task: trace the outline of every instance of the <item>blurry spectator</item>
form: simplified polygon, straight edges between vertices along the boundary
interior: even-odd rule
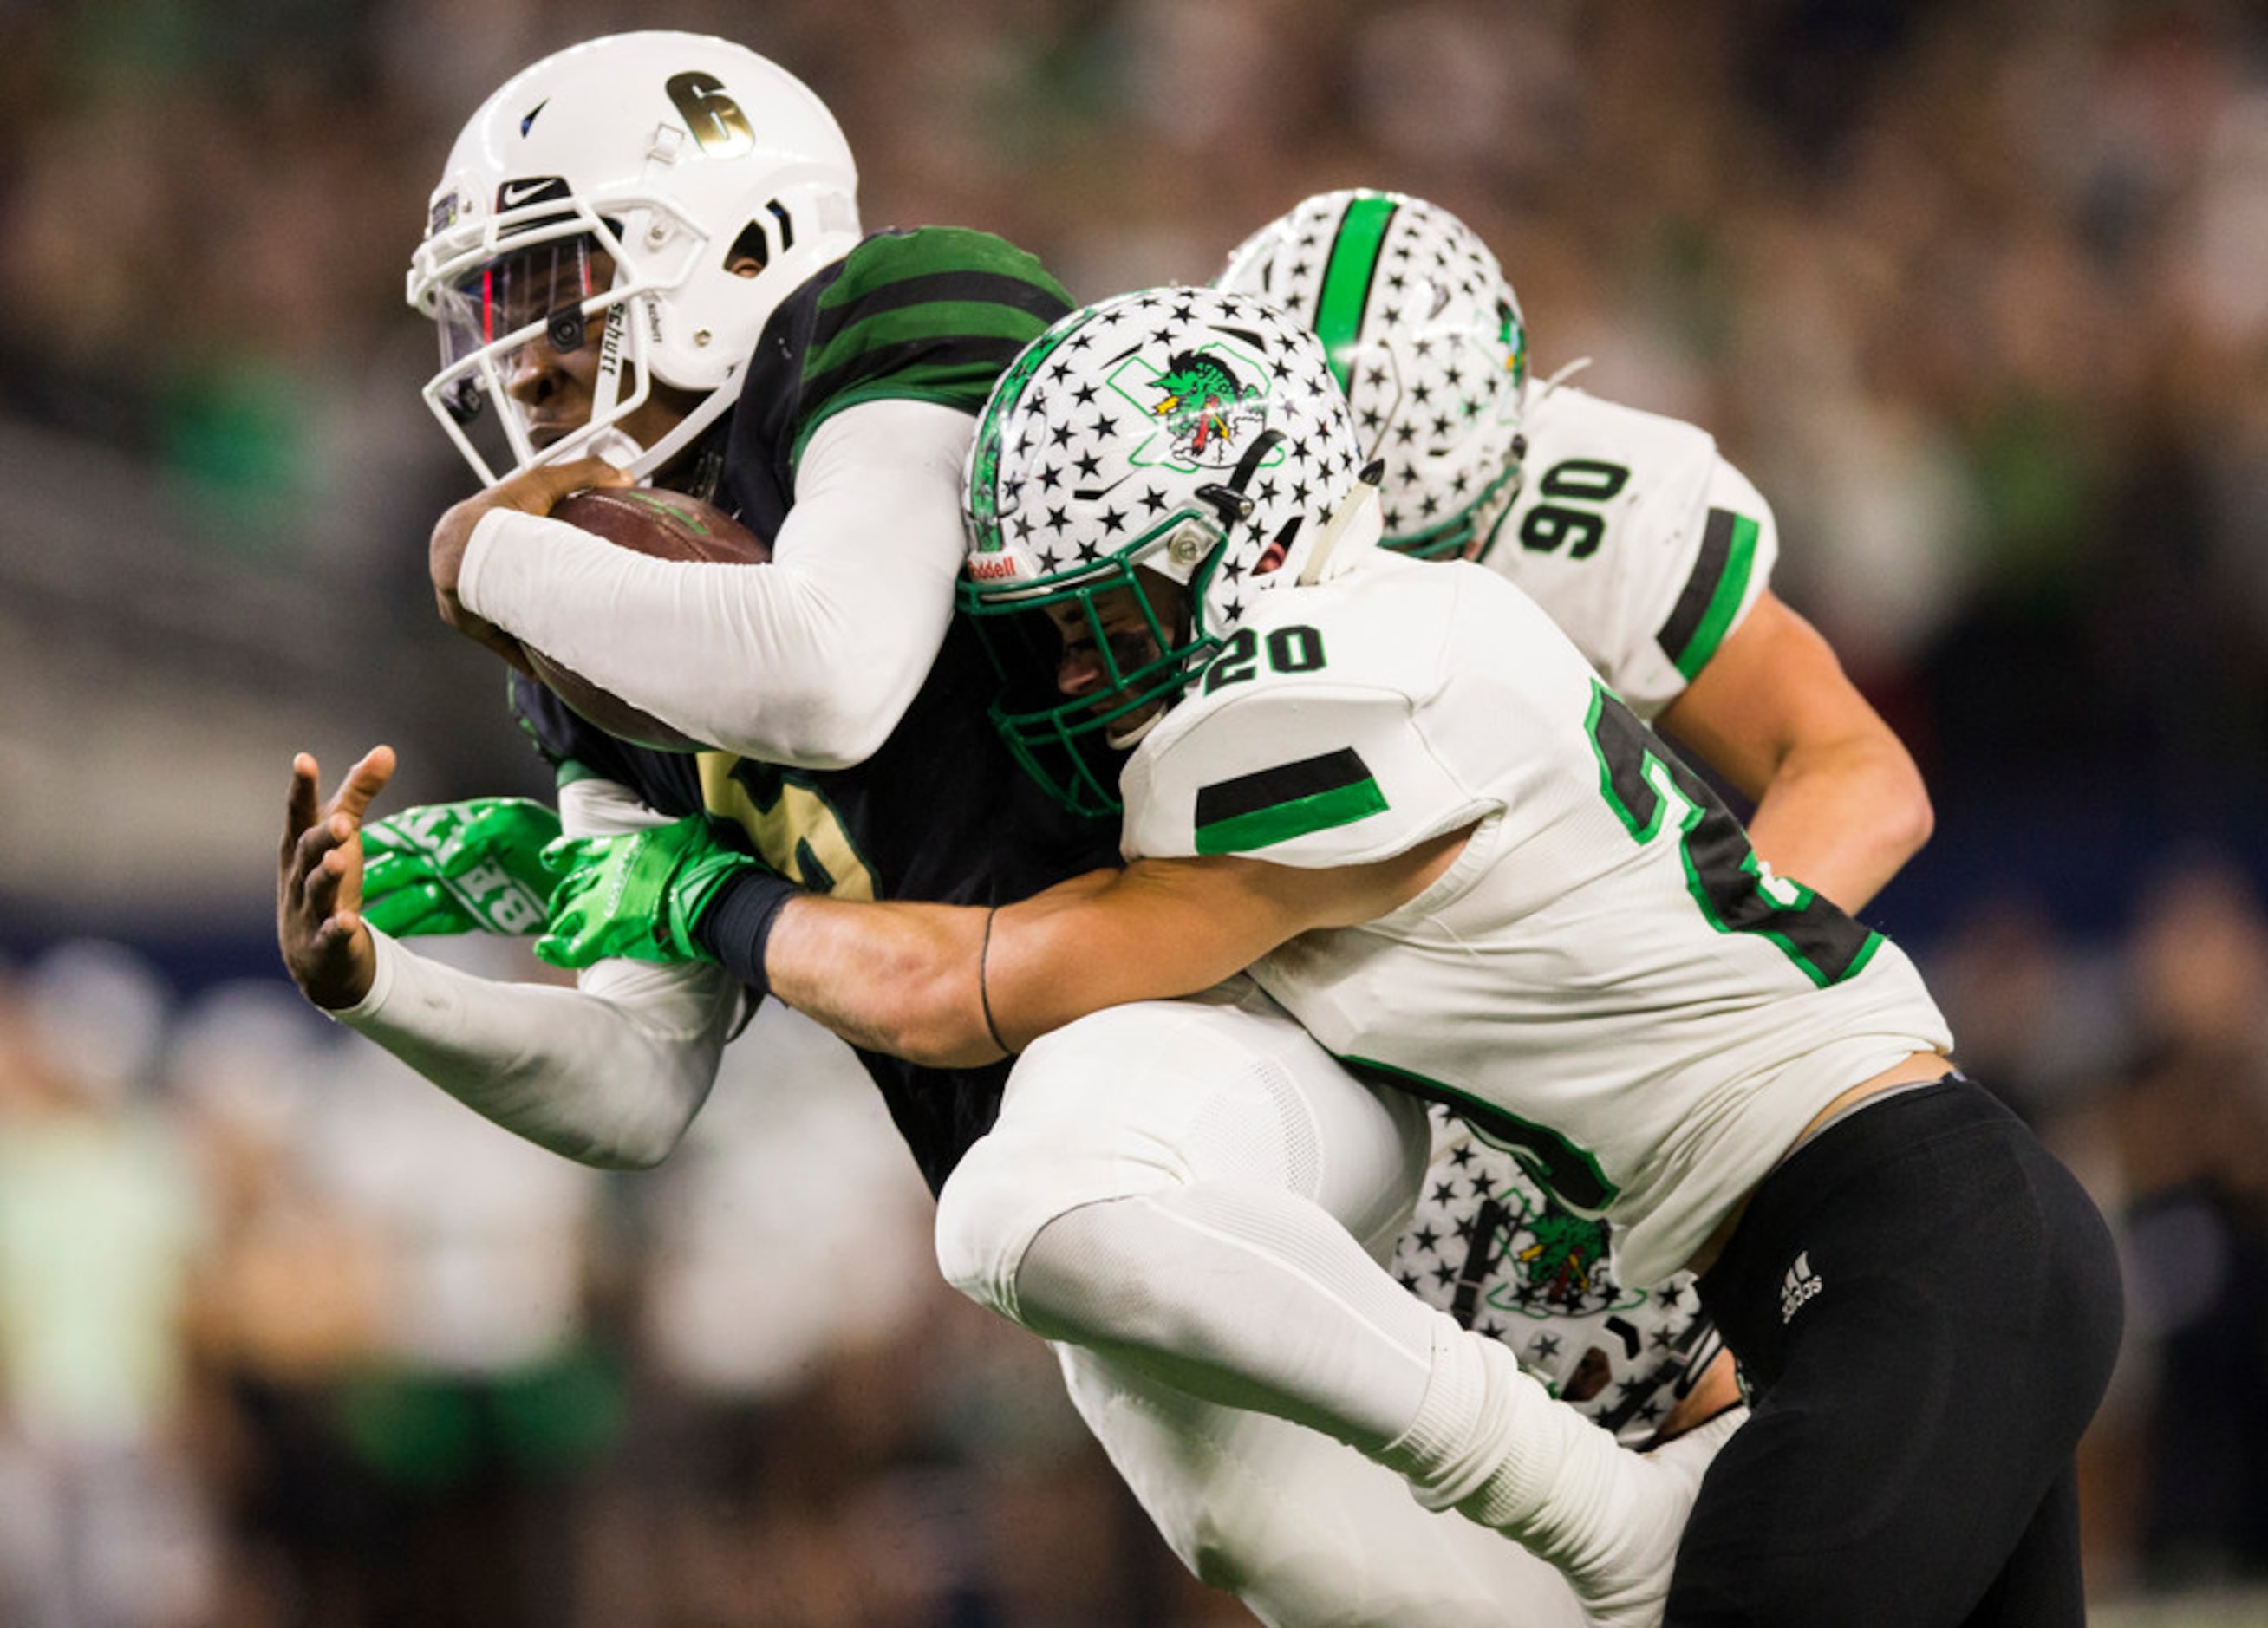
[[[191,1472],[185,1441],[190,1377],[181,1336],[191,1271],[207,1223],[193,1174],[153,1095],[168,998],[146,962],[120,945],[86,941],[61,945],[32,965],[14,997],[0,990],[0,1618],[31,1628],[188,1628],[209,1620],[217,1567],[207,1498]]]
[[[730,1049],[711,1101],[683,1144],[659,1171],[630,1179],[640,1225],[637,1325],[643,1384],[633,1467],[644,1492],[626,1516],[647,1530],[648,1584],[669,1622],[814,1624],[946,1621],[937,1596],[951,1579],[917,1521],[877,1533],[862,1516],[880,1479],[921,1435],[919,1394],[888,1372],[939,1293],[928,1237],[929,1196],[863,1073],[839,1042],[771,1002],[742,1042]]]
[[[376,1493],[349,1449],[336,1414],[339,1387],[379,1350],[383,1240],[367,1220],[345,1212],[311,1158],[312,1133],[341,1043],[332,1028],[278,983],[228,984],[203,994],[177,1018],[167,1067],[214,1211],[214,1243],[198,1289],[193,1336],[218,1391],[207,1435],[207,1463],[225,1512],[230,1544],[218,1619],[234,1628],[357,1624],[371,1621]]]
[[[335,1401],[347,1458],[366,1492],[358,1581],[380,1628],[563,1628],[609,1620],[595,1608],[584,1561],[602,1562],[585,1529],[593,1474],[616,1441],[622,1406],[618,1331],[600,1318],[610,1262],[601,1174],[543,1152],[471,1114],[374,1047],[342,1045],[334,1052],[307,1129],[309,1169],[352,1231],[374,1241],[375,1330],[368,1359],[341,1381]],[[467,939],[450,947],[466,956],[519,952],[517,944]]]
[[[1942,1003],[1962,1067],[2000,1095],[2037,1128],[2055,1132],[2075,1111],[2097,1106],[2106,1067],[2124,1055],[2129,1043],[2120,979],[2124,969],[2115,955],[2088,952],[2059,932],[2051,913],[2029,895],[2007,895],[1977,902],[1955,935],[1926,957],[1933,986],[1945,991]]]
[[[2117,1109],[2127,1194],[2126,1243],[2131,1312],[2154,1360],[2138,1544],[2146,1580],[2161,1585],[2268,1579],[2268,918],[2243,880],[2219,864],[2198,863],[2162,877],[2148,898],[2132,948],[2139,1050]]]

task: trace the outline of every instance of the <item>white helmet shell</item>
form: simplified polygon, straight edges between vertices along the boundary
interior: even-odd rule
[[[482,407],[496,410],[514,468],[582,454],[661,383],[706,397],[666,450],[671,454],[734,401],[764,323],[789,293],[858,241],[855,165],[842,133],[821,100],[792,75],[745,47],[701,34],[653,30],[593,39],[544,58],[508,80],[472,115],[451,152],[407,280],[409,303],[442,326],[444,365],[423,394],[446,429],[484,481],[498,475],[465,430]],[[615,262],[611,285],[582,290],[581,313],[604,321],[600,383],[590,423],[540,453],[503,386],[509,357],[563,313],[501,306],[482,279],[500,265],[549,246],[581,244],[601,251]],[[643,470],[661,462],[659,447],[643,449]]]
[[[1364,457],[1383,462],[1384,546],[1428,557],[1483,551],[1517,491],[1528,371],[1527,336],[1520,306],[1493,254],[1472,231],[1447,211],[1421,199],[1388,192],[1342,190],[1311,196],[1233,250],[1215,285],[1275,300],[1315,330],[1350,400]]]
[[[1117,810],[1116,776],[1126,754],[1233,634],[1256,594],[1351,566],[1376,538],[1375,489],[1363,483],[1347,406],[1314,335],[1267,302],[1211,288],[1167,287],[1131,293],[1071,313],[1028,345],[995,386],[972,444],[964,490],[969,545],[960,601],[991,648],[1005,684],[991,715],[1016,759],[1069,808],[1090,815]],[[1057,671],[1068,629],[1082,628],[1105,676],[1101,693],[1064,693]],[[1114,610],[1131,604],[1142,621],[1139,633],[1114,633]]]
[[[970,451],[966,505],[971,540],[965,598],[984,604],[1032,603],[1059,589],[1092,587],[1105,578],[1129,582],[1138,565],[1189,588],[1195,636],[1217,639],[1233,627],[1250,595],[1300,577],[1327,525],[1356,492],[1359,461],[1346,403],[1314,335],[1267,302],[1211,288],[1167,287],[1133,292],[1071,313],[1028,346],[995,387]]]

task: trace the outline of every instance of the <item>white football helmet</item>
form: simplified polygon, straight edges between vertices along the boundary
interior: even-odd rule
[[[1519,488],[1528,369],[1527,335],[1517,299],[1488,247],[1454,215],[1421,199],[1384,191],[1342,190],[1312,196],[1250,237],[1232,253],[1215,285],[1273,299],[1314,328],[1349,398],[1365,458],[1383,460],[1384,546],[1425,558],[1484,553]]]
[[[1365,482],[1346,403],[1315,336],[1267,302],[1212,288],[1164,287],[1128,294],[1071,313],[1027,347],[994,387],[970,451],[964,497],[970,545],[961,603],[987,633],[1007,683],[994,718],[1025,766],[1079,813],[1113,812],[1123,755],[1233,633],[1254,595],[1351,562],[1377,540],[1376,489]],[[1066,701],[1055,686],[1063,637],[1048,612],[1085,624],[1107,674],[1103,691]],[[1108,631],[1104,598],[1130,588],[1146,622],[1146,637]]]
[[[484,483],[534,463],[601,453],[645,475],[672,458],[736,401],[762,326],[786,296],[859,240],[855,166],[841,130],[817,96],[786,70],[745,48],[710,36],[655,30],[594,39],[542,59],[504,84],[469,120],[451,152],[407,280],[409,302],[439,325],[443,364],[423,394]],[[539,335],[563,351],[596,344],[599,367],[589,421],[546,445],[558,425],[534,426],[506,389],[512,357]],[[703,396],[689,416],[652,446],[639,446],[615,426],[648,399],[656,381]]]

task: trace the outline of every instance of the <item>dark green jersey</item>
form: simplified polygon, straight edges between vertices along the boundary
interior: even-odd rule
[[[673,816],[704,811],[720,833],[803,887],[843,896],[989,904],[1025,897],[1071,875],[1116,861],[1116,823],[1076,821],[1015,764],[987,715],[996,678],[968,625],[956,619],[930,674],[892,733],[865,762],[841,770],[787,770],[717,752],[673,755],[608,738],[526,679],[515,684],[518,709],[563,776],[591,773],[632,787],[652,807]],[[776,313],[759,344],[740,397],[723,426],[715,501],[763,536],[775,536],[792,503],[795,466],[812,431],[836,411],[883,399],[933,401],[975,416],[1010,359],[1068,308],[1068,298],[1032,257],[987,233],[929,227],[871,237],[808,283]],[[863,1051],[859,1054],[933,1190],[996,1115],[1007,1067],[933,1072]],[[750,947],[712,943],[721,961],[745,977],[754,969]],[[703,924],[729,917],[729,888]]]
[[[1027,343],[1071,308],[1067,294],[1033,256],[995,236],[960,228],[927,227],[876,233],[805,284],[772,315],[750,361],[750,372],[732,418],[718,501],[762,536],[774,536],[792,502],[795,469],[813,432],[832,415],[865,401],[899,400],[934,402],[975,414],[982,409],[998,375]]]

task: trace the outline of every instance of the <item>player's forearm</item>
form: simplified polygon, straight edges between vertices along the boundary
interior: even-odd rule
[[[833,580],[813,580],[784,565],[743,565],[658,560],[616,547],[549,519],[497,511],[476,529],[459,590],[468,608],[585,678],[695,738],[743,755],[804,768],[833,769],[863,760],[885,737],[936,653],[950,609],[949,586],[934,593],[924,615],[898,618],[860,615],[854,593]]]
[[[980,908],[908,903],[867,904],[806,895],[792,901],[777,914],[765,951],[764,972],[771,993],[854,1045],[935,1067],[965,1067],[996,1060],[1004,1054],[987,1021],[981,976],[988,911]]]
[[[997,910],[928,904],[870,904],[803,896],[788,902],[771,925],[764,969],[770,991],[853,1043],[935,1067],[981,1064],[1108,1006],[1187,996],[1211,987],[1309,926],[1368,919],[1415,894],[1465,839],[1458,831],[1381,865],[1306,872],[1234,858],[1138,861],[1123,870],[1091,873]]]
[[[694,737],[744,755],[807,769],[837,769],[865,760],[887,736],[924,680],[946,636],[961,552],[958,470],[971,425],[967,415],[926,403],[882,402],[850,409],[821,427],[806,450],[795,498],[765,566],[707,564],[648,558],[543,517],[499,512],[481,520],[466,551],[457,590],[467,608],[615,695]]]
[[[1933,828],[1933,812],[1924,780],[1911,758],[1895,740],[1858,740],[1791,752],[1766,787],[1749,822],[1750,842],[1776,872],[1798,880],[1847,911],[1858,913],[1926,842]]]
[[[578,990],[482,979],[419,955],[376,934],[379,973],[367,997],[335,1014],[484,1117],[562,1156],[605,1168],[643,1168],[658,1162],[672,1150],[706,1098],[739,996],[716,968],[602,966],[585,975]]]

